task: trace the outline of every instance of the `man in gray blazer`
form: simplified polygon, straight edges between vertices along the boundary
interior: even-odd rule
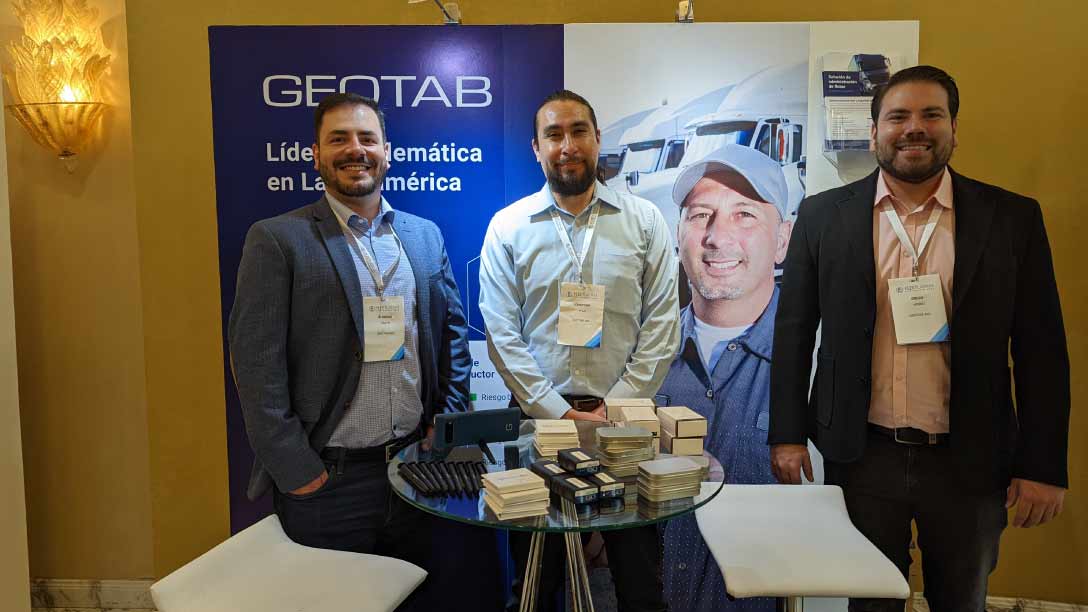
[[[354,94],[335,94],[324,99],[316,109],[314,159],[325,186],[325,196],[313,204],[254,224],[247,234],[238,274],[237,293],[228,325],[231,361],[248,434],[256,459],[248,492],[252,500],[272,489],[274,506],[288,536],[303,545],[393,556],[427,567],[428,531],[426,517],[403,502],[389,489],[385,463],[399,448],[432,433],[434,413],[468,410],[470,362],[463,311],[440,231],[434,223],[392,208],[380,193],[390,156],[383,115],[374,101]]]

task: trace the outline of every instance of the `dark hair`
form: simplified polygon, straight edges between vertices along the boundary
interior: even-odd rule
[[[348,105],[360,105],[365,106],[373,110],[377,116],[381,129],[382,141],[387,140],[384,114],[375,100],[351,92],[332,94],[323,98],[316,108],[314,115],[314,129],[315,143],[320,141],[320,130],[324,116],[329,110]]]
[[[569,90],[563,89],[556,91],[549,95],[542,101],[533,114],[533,142],[537,142],[537,132],[538,128],[537,119],[540,109],[549,103],[555,101],[571,101],[576,102],[584,106],[588,109],[590,117],[594,130],[598,129],[596,116],[594,110],[590,104],[585,98],[578,94]]]
[[[956,119],[959,107],[959,97],[958,88],[953,78],[943,70],[929,65],[920,65],[901,70],[893,74],[888,82],[876,89],[871,104],[871,114],[874,124],[878,121],[883,99],[887,92],[896,85],[911,82],[934,82],[944,88],[947,93],[949,111],[952,119]]]

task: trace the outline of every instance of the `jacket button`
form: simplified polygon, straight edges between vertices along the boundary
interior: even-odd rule
[[[736,351],[738,347],[739,346],[735,343],[729,343],[726,348],[730,351]]]
[[[708,399],[713,399],[714,393],[712,389],[707,389],[705,394]]]
[[[871,337],[872,335],[872,331],[870,328],[866,327],[864,330],[864,335],[867,337]]]
[[[359,362],[362,362],[364,358],[363,351],[359,350],[360,351],[356,351],[354,355],[356,360]]]
[[[868,386],[868,379],[864,377],[858,377],[858,381],[860,386],[864,388]]]

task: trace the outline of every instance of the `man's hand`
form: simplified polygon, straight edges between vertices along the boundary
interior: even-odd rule
[[[1065,490],[1060,487],[1040,482],[1025,479],[1013,478],[1007,491],[1006,510],[1014,505],[1018,506],[1012,526],[1028,528],[1041,525],[1058,516],[1063,509]]]
[[[781,484],[801,484],[801,470],[809,481],[814,480],[810,457],[807,445],[799,444],[776,444],[771,446],[771,466],[773,474]]]
[[[600,422],[607,422],[606,411],[606,407],[602,401],[593,411],[579,411],[572,409],[567,411],[562,418],[576,420],[584,420]]]
[[[324,469],[319,476],[309,483],[301,487],[289,492],[292,495],[300,496],[312,493],[320,489],[328,480],[328,473]]]
[[[434,431],[434,425],[426,425],[426,431],[425,436],[421,442],[420,445],[421,450],[426,451],[430,451],[433,445]]]

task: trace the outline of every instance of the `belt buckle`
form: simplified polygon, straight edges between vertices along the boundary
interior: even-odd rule
[[[905,428],[893,428],[893,437],[896,442],[902,444],[914,446],[920,446],[924,444],[922,443],[909,440],[904,440],[899,438],[899,433],[900,429],[907,429]],[[929,434],[931,443],[935,443],[935,434]]]
[[[395,441],[391,442],[384,447],[384,452],[385,462],[388,464],[399,450],[397,446]]]

